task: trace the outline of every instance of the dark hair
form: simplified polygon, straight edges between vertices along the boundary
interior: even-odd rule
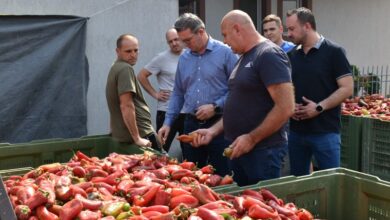
[[[287,17],[289,17],[295,14],[297,15],[297,17],[298,21],[302,24],[309,23],[314,31],[315,29],[316,31],[316,25],[315,18],[311,10],[304,7],[302,7],[300,8],[291,10],[287,12]]]
[[[126,37],[131,37],[136,39],[136,37],[130,34],[123,34],[119,36],[116,42],[117,49],[118,48],[120,48],[122,44],[123,39]]]
[[[277,16],[273,14],[269,14],[271,15],[268,15],[263,19],[262,24],[264,25],[266,23],[275,21],[277,26],[279,26],[277,27],[281,26],[282,23],[280,17]]]
[[[178,33],[179,32],[184,31],[184,30],[189,29],[194,33],[198,31],[201,28],[205,29],[205,26],[203,22],[199,17],[194,14],[190,13],[183,13],[175,22],[174,27]]]

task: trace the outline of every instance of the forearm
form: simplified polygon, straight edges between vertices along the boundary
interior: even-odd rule
[[[213,137],[215,137],[222,133],[223,131],[223,119],[221,118],[220,120],[211,127],[209,128],[211,131],[213,135]]]
[[[141,138],[140,137],[135,114],[135,107],[133,103],[129,103],[124,106],[121,105],[122,116],[125,124],[134,142]]]
[[[158,98],[157,96],[157,92],[153,87],[148,79],[148,78],[151,74],[144,69],[142,69],[138,75],[138,77],[137,77],[141,85],[148,94],[156,99]]]
[[[332,93],[329,97],[319,102],[324,109],[324,110],[331,109],[341,104],[346,98],[350,97],[353,93],[353,81],[352,77],[348,76],[344,78],[346,79],[339,80],[339,85],[341,82],[341,84],[337,90]]]

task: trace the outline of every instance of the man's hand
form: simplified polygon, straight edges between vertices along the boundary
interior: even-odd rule
[[[236,138],[236,140],[228,147],[231,147],[233,150],[232,155],[231,153],[230,159],[238,158],[239,157],[251,151],[254,147],[256,143],[254,141],[250,134],[245,134]]]
[[[316,109],[317,103],[313,102],[313,101],[306,98],[307,97],[302,97],[302,99],[305,104],[296,104],[295,111],[293,117],[293,119],[298,120],[298,121],[301,120],[309,119],[317,116],[320,114]]]
[[[140,138],[136,140],[135,139],[135,144],[142,147],[151,147],[152,145],[152,144],[148,139]]]
[[[194,147],[198,147],[209,144],[213,138],[213,134],[211,130],[209,129],[199,129],[193,132],[196,132],[198,134],[196,138],[195,138],[191,144]]]
[[[215,111],[214,106],[213,104],[208,104],[198,107],[196,114],[195,114],[198,120],[205,120],[209,119],[215,115]]]
[[[166,125],[164,125],[159,129],[158,134],[158,136],[162,144],[163,145],[164,145],[168,137],[170,131],[170,127]]]
[[[154,98],[158,100],[159,101],[163,101],[165,102],[169,100],[170,95],[170,91],[166,90],[160,90],[160,91],[155,93]]]

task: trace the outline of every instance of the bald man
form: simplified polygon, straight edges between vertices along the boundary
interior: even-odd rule
[[[134,143],[139,146],[146,147],[152,147],[157,150],[161,149],[160,144],[151,123],[151,114],[143,96],[142,92],[137,80],[132,66],[136,64],[139,50],[138,39],[129,34],[123,34],[117,40],[117,46],[116,51],[117,55],[117,59],[112,66],[108,75],[106,87],[106,97],[108,106],[110,113],[110,125],[113,138],[114,138],[120,142],[129,143]]]
[[[223,118],[209,129],[196,130],[200,134],[194,142],[193,146],[200,146],[208,143],[219,133],[224,132],[226,139],[233,141],[231,145],[232,151],[230,158],[235,180],[240,186],[254,184],[261,180],[276,178],[280,177],[281,162],[287,151],[287,122],[294,110],[294,95],[291,80],[291,67],[287,56],[281,48],[259,34],[248,14],[239,10],[233,10],[224,16],[221,23],[221,30],[225,43],[229,45],[233,51],[241,56],[229,79],[229,92],[226,100]]]
[[[160,53],[149,62],[138,74],[138,79],[141,85],[149,94],[158,101],[157,107],[156,122],[157,132],[162,127],[169,102],[170,95],[173,90],[177,66],[179,58],[183,51],[184,45],[180,40],[175,28],[170,28],[166,33],[166,41],[170,48]],[[176,133],[182,134],[185,114],[179,114],[172,125],[168,137],[163,146],[164,150],[168,152],[171,144]],[[157,79],[159,89],[155,90],[148,79],[151,75],[155,75]]]

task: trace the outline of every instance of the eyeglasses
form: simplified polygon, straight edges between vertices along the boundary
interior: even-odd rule
[[[189,37],[185,39],[182,40],[183,43],[188,44],[190,43],[193,38],[197,33],[192,34],[190,37]]]

